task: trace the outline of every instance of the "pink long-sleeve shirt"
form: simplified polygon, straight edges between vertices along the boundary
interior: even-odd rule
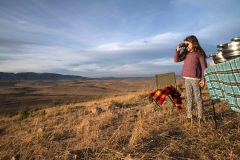
[[[187,54],[183,55],[179,55],[179,52],[176,51],[174,55],[174,60],[175,62],[179,62],[184,61],[184,62],[181,75],[183,76],[181,77],[186,77],[195,78],[199,79],[204,80],[204,69],[208,67],[207,66],[206,60],[204,56],[200,56],[195,52],[190,52]]]

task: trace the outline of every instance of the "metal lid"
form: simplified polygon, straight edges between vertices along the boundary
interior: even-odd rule
[[[219,44],[218,43],[217,48],[226,48],[228,45],[228,43],[223,43],[225,44]]]
[[[234,37],[236,38],[232,38],[231,41],[240,42],[240,37]]]

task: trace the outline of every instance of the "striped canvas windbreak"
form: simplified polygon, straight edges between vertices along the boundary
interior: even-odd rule
[[[220,99],[221,100],[227,100],[230,106],[233,111],[240,112],[240,57],[227,61],[223,63],[217,64],[213,66],[208,67],[204,72],[206,83],[212,100]]]

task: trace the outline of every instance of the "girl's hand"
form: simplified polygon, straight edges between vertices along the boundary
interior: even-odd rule
[[[203,80],[202,79],[199,83],[199,84],[202,89],[205,85],[205,81]]]
[[[177,46],[176,50],[178,53],[181,49],[181,47]]]

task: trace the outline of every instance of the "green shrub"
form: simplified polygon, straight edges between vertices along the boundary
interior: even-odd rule
[[[24,119],[28,117],[30,114],[30,109],[27,107],[22,107],[19,111],[20,119]]]
[[[126,108],[126,105],[124,103],[115,101],[111,101],[109,107],[108,105],[108,109],[113,110],[124,108]]]

